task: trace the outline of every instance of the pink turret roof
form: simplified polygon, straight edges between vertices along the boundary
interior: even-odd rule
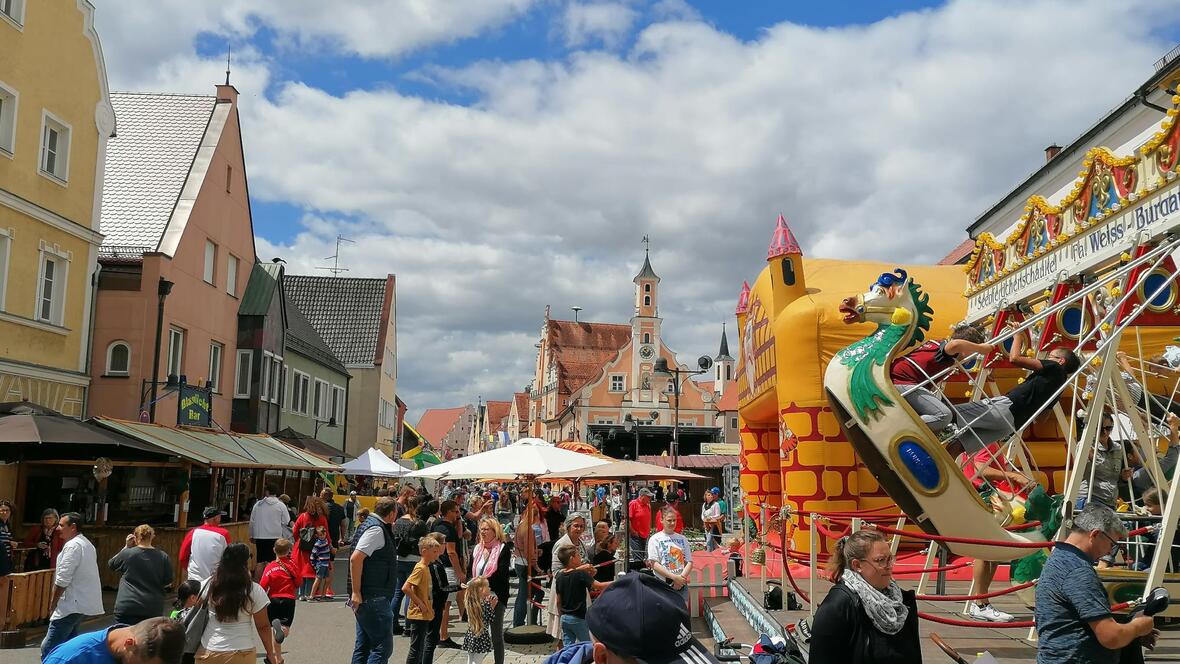
[[[743,314],[747,312],[749,304],[750,292],[750,287],[747,281],[744,281],[739,296],[739,298],[735,314]]]
[[[776,227],[769,246],[767,260],[785,255],[796,254],[802,256],[803,253],[799,244],[789,227],[784,216],[780,214],[777,220]]]

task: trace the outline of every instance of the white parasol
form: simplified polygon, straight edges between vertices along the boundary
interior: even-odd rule
[[[366,452],[355,459],[342,465],[342,473],[348,475],[376,476],[381,477],[399,477],[408,473],[409,469],[402,466],[376,448],[368,448]]]
[[[609,460],[559,448],[546,441],[536,438],[526,438],[509,445],[410,472],[405,476],[413,478],[444,479],[492,479],[509,480],[534,477],[550,473],[571,471],[609,463]]]

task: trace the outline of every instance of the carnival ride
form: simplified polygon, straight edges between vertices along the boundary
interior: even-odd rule
[[[1137,451],[1143,463],[1120,508],[1132,527],[1125,545],[1135,552],[1145,535],[1157,541],[1144,570],[1115,567],[1098,571],[1114,602],[1142,595],[1144,588],[1180,586],[1171,556],[1180,513],[1174,451],[1164,468],[1158,455],[1169,437],[1164,415],[1177,406],[1180,376],[1157,358],[1180,329],[1180,134],[1174,109],[1136,156],[1119,157],[1100,147],[1090,151],[1074,188],[1055,205],[1032,196],[1020,221],[999,239],[983,233],[967,265],[968,285],[957,300],[944,294],[949,283],[963,282],[934,268],[885,267],[873,275],[864,263],[844,263],[838,280],[859,279],[874,286],[841,309],[829,284],[822,284],[781,216],[774,232],[766,268],[752,287],[744,285],[737,311],[742,352],[738,372],[746,510],[764,527],[781,523],[780,551],[785,559],[809,564],[813,577],[834,538],[856,527],[876,527],[896,537],[929,544],[919,594],[927,574],[970,564],[932,566],[936,549],[983,560],[1004,561],[1022,558],[1020,584],[989,594],[924,598],[966,601],[1032,588],[1045,550],[1053,545],[1080,494],[1103,419],[1087,414],[1112,413],[1126,449]],[[1017,426],[990,460],[995,466],[1036,480],[1047,492],[1026,504],[1009,493],[985,503],[943,445],[948,442],[927,427],[888,376],[892,362],[927,335],[943,336],[949,322],[960,321],[981,325],[1004,350],[1021,334],[1030,355],[1045,355],[1058,346],[1078,351],[1084,363],[1027,424]],[[949,403],[1000,395],[1023,376],[1001,352],[966,358],[922,384]],[[1136,485],[1157,487],[1166,498],[1158,517],[1142,512]],[[837,320],[858,333],[851,338],[835,328]],[[1028,620],[1005,626],[1032,626]],[[887,514],[895,503],[902,513]],[[933,286],[924,294],[917,283]]]

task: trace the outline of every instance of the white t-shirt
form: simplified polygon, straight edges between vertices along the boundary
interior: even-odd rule
[[[355,550],[361,552],[367,556],[371,556],[376,551],[382,548],[385,544],[385,540],[382,528],[375,525],[367,528],[362,534],[356,545]]]
[[[691,548],[685,536],[679,533],[666,534],[662,530],[651,535],[648,541],[647,559],[657,562],[670,572],[674,574],[681,575],[691,560]]]
[[[249,599],[246,606],[247,613],[239,613],[237,620],[226,622],[219,621],[211,605],[209,609],[208,622],[200,644],[207,650],[218,652],[225,652],[243,650],[255,650],[255,637],[256,631],[253,614],[266,609],[270,601],[260,584],[252,582]],[[209,589],[206,582],[204,593]]]
[[[59,555],[54,573],[54,584],[65,589],[50,619],[56,620],[71,614],[100,615],[104,612],[101,587],[95,547],[84,535],[78,534],[65,543]]]

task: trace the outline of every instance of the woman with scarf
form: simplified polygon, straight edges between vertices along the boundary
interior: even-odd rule
[[[489,515],[481,518],[478,524],[478,539],[472,551],[468,578],[484,577],[488,580],[490,589],[497,597],[490,629],[493,655],[495,664],[504,664],[504,620],[509,594],[509,575],[512,568],[512,543],[507,541],[499,521],[494,517]]]
[[[817,662],[839,662],[843,664],[914,664],[922,661],[915,592],[908,590],[902,591],[892,579],[892,570],[895,559],[888,540],[877,530],[864,530],[838,540],[830,563],[831,579],[834,585],[818,608],[813,622],[809,660]]]

